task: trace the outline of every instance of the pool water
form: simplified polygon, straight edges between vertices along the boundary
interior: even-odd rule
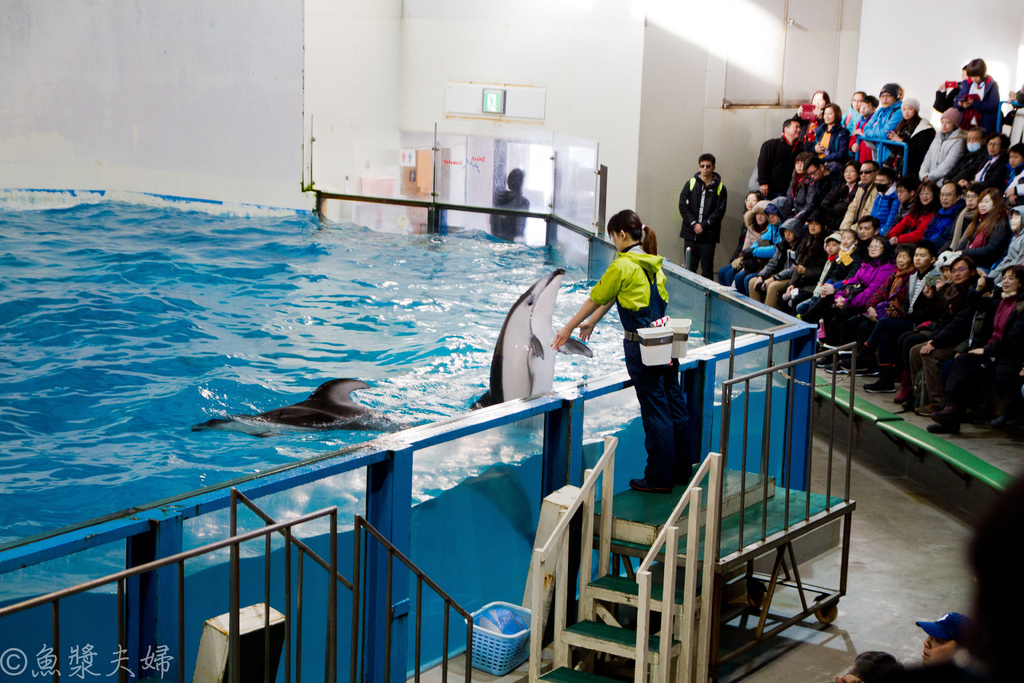
[[[442,236],[380,234],[354,225],[322,224],[310,215],[285,212],[243,217],[148,205],[72,202],[62,208],[0,209],[0,383],[0,496],[0,543],[49,530],[372,439],[379,433],[363,431],[289,431],[264,439],[231,432],[191,432],[190,425],[234,413],[257,413],[303,400],[320,384],[335,377],[357,377],[371,386],[353,395],[360,402],[410,426],[462,413],[487,389],[491,354],[507,310],[531,283],[557,266],[548,250],[498,241],[482,233]],[[621,371],[621,337],[614,317],[599,327],[590,343],[596,357],[558,356],[555,385]],[[592,285],[581,270],[568,271],[555,314],[556,325],[571,317]],[[446,490],[478,472],[464,462],[432,474],[431,491]]]

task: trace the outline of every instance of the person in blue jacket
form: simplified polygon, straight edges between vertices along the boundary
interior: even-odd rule
[[[879,222],[879,234],[884,236],[895,223],[901,204],[896,185],[896,171],[889,167],[884,166],[879,168],[874,182],[878,192],[872,207],[870,215],[875,216]]]
[[[883,86],[878,97],[880,106],[874,113],[864,128],[864,138],[887,140],[890,132],[894,131],[902,119],[902,102],[900,98],[900,86],[895,83],[888,83]],[[890,145],[876,144],[875,160],[882,164],[891,156]]]
[[[764,211],[768,218],[769,226],[762,234],[759,244],[765,246],[754,246],[743,250],[742,256],[751,256],[758,259],[770,259],[775,253],[775,246],[782,238],[781,227],[781,212],[776,204],[769,202],[765,207]],[[735,274],[734,284],[737,291],[741,294],[749,296],[749,282],[757,276],[758,271],[750,272],[741,269]]]
[[[996,124],[1000,101],[998,84],[987,73],[987,66],[983,59],[974,59],[967,64],[964,69],[968,77],[963,83],[959,92],[956,97],[956,106],[962,113],[961,127],[966,129],[972,126],[979,125],[987,131],[998,133]]]

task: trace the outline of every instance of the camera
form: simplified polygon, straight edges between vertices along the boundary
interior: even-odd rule
[[[956,81],[954,81],[946,80],[944,86],[945,89],[950,89],[955,88],[959,86],[959,83]]]

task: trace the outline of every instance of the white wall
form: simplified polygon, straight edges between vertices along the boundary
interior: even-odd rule
[[[1024,77],[1019,65],[1024,25],[1024,0],[975,0],[965,3],[954,0],[931,0],[927,2],[894,2],[890,0],[863,0],[863,29],[861,33],[856,88],[877,96],[879,89],[887,82],[898,82],[909,96],[918,98],[936,122],[940,115],[931,109],[935,91],[945,80],[959,80],[962,67],[973,58],[985,59],[990,74],[999,84],[1002,99],[1009,91],[1019,89]]]
[[[136,191],[275,206],[309,206],[309,200],[300,193],[302,129],[302,0],[242,0],[153,2],[120,0],[63,0],[59,3],[33,0],[1,0],[0,13],[0,188],[33,188]]]
[[[739,234],[747,183],[763,141],[781,134],[781,123],[795,113],[794,105],[723,109],[726,87],[726,59],[732,59],[733,68],[758,69],[757,43],[743,55],[726,55],[727,36],[741,16],[773,4],[746,0],[719,0],[713,3],[680,3],[673,0],[651,0],[647,3],[637,196],[637,209],[644,221],[655,228],[659,236],[659,252],[678,264],[683,262],[683,240],[678,237],[681,221],[677,204],[681,188],[697,170],[697,157],[704,152],[713,153],[729,195],[729,208],[723,226],[721,247],[716,251],[716,263],[722,266],[731,254]],[[847,91],[852,93],[861,9],[859,0],[846,0],[842,4],[841,30],[823,31],[815,37],[830,60],[838,53],[839,68],[833,79],[817,87],[839,93],[836,97],[843,107]],[[815,88],[808,87],[784,93],[785,100],[807,101]],[[817,6],[804,4],[804,11],[813,12]]]

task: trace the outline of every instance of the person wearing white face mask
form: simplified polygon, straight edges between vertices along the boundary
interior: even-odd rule
[[[966,149],[966,135],[958,126],[960,115],[958,110],[950,109],[942,114],[939,134],[935,136],[923,160],[919,171],[919,175],[922,181],[932,180],[941,187],[964,154]]]
[[[984,143],[987,133],[983,128],[976,127],[966,130],[966,139],[965,152],[961,157],[947,176],[951,180],[959,185],[965,190],[973,180],[975,175],[988,160],[988,155]]]

